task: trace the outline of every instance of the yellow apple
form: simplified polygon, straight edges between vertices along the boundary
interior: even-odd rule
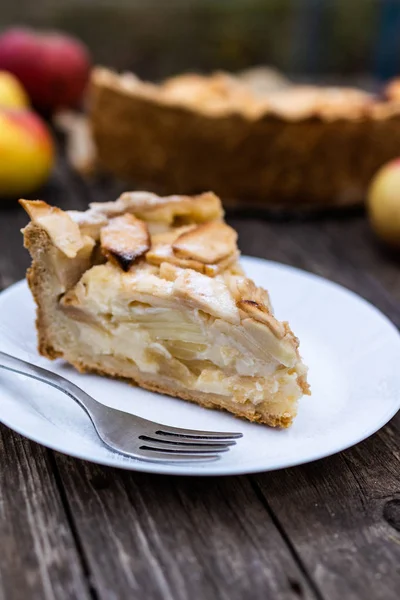
[[[25,108],[29,106],[29,102],[27,94],[17,78],[9,72],[0,70],[0,107],[17,108]]]
[[[20,110],[0,109],[0,196],[5,196],[25,194],[32,192],[46,181],[52,168],[54,157],[54,144],[50,133],[46,125],[38,115],[28,110]]]
[[[384,166],[378,171],[372,180],[369,188],[367,200],[367,208],[370,219],[371,225],[376,234],[384,241],[394,247],[400,247],[400,159],[395,159]]]

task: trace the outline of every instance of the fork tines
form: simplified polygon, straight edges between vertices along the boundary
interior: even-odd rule
[[[148,435],[140,435],[139,438],[143,443],[139,449],[144,457],[159,461],[171,461],[215,460],[219,458],[219,454],[228,451],[230,447],[236,444],[236,439],[242,437],[242,433],[216,432],[180,429],[166,426],[165,425]]]

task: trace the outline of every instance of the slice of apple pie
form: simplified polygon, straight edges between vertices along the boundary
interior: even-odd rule
[[[219,198],[210,192],[193,197],[183,196],[161,197],[145,192],[124,193],[116,202],[91,204],[86,212],[64,211],[40,201],[20,200],[32,220],[24,230],[24,240],[33,260],[27,276],[37,307],[37,324],[40,354],[52,359],[61,357],[79,369],[122,378],[145,388],[193,401],[205,407],[225,409],[239,416],[273,426],[288,427],[295,416],[299,397],[309,392],[305,368],[298,353],[298,341],[287,323],[274,319],[268,293],[245,276],[239,264],[236,232],[225,223]]]

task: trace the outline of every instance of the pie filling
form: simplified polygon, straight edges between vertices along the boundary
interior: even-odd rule
[[[104,374],[125,378],[144,387],[188,399],[210,407],[224,408],[240,416],[274,425],[289,426],[296,413],[298,399],[307,392],[306,369],[298,353],[298,342],[287,324],[274,319],[267,292],[245,277],[237,261],[236,233],[223,222],[219,202],[210,211],[210,197],[204,201],[202,210],[202,196],[191,198],[155,199],[150,193],[143,207],[143,198],[133,193],[128,201],[97,205],[85,213],[68,214],[39,202],[23,202],[32,219],[25,231],[25,242],[34,259],[27,278],[38,306],[39,346],[41,353],[52,358],[60,356],[81,370],[94,370]]]

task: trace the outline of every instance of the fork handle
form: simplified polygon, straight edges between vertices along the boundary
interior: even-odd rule
[[[24,375],[48,384],[63,392],[76,401],[92,420],[96,412],[99,407],[99,403],[80,388],[67,379],[55,373],[0,351],[0,368]]]

